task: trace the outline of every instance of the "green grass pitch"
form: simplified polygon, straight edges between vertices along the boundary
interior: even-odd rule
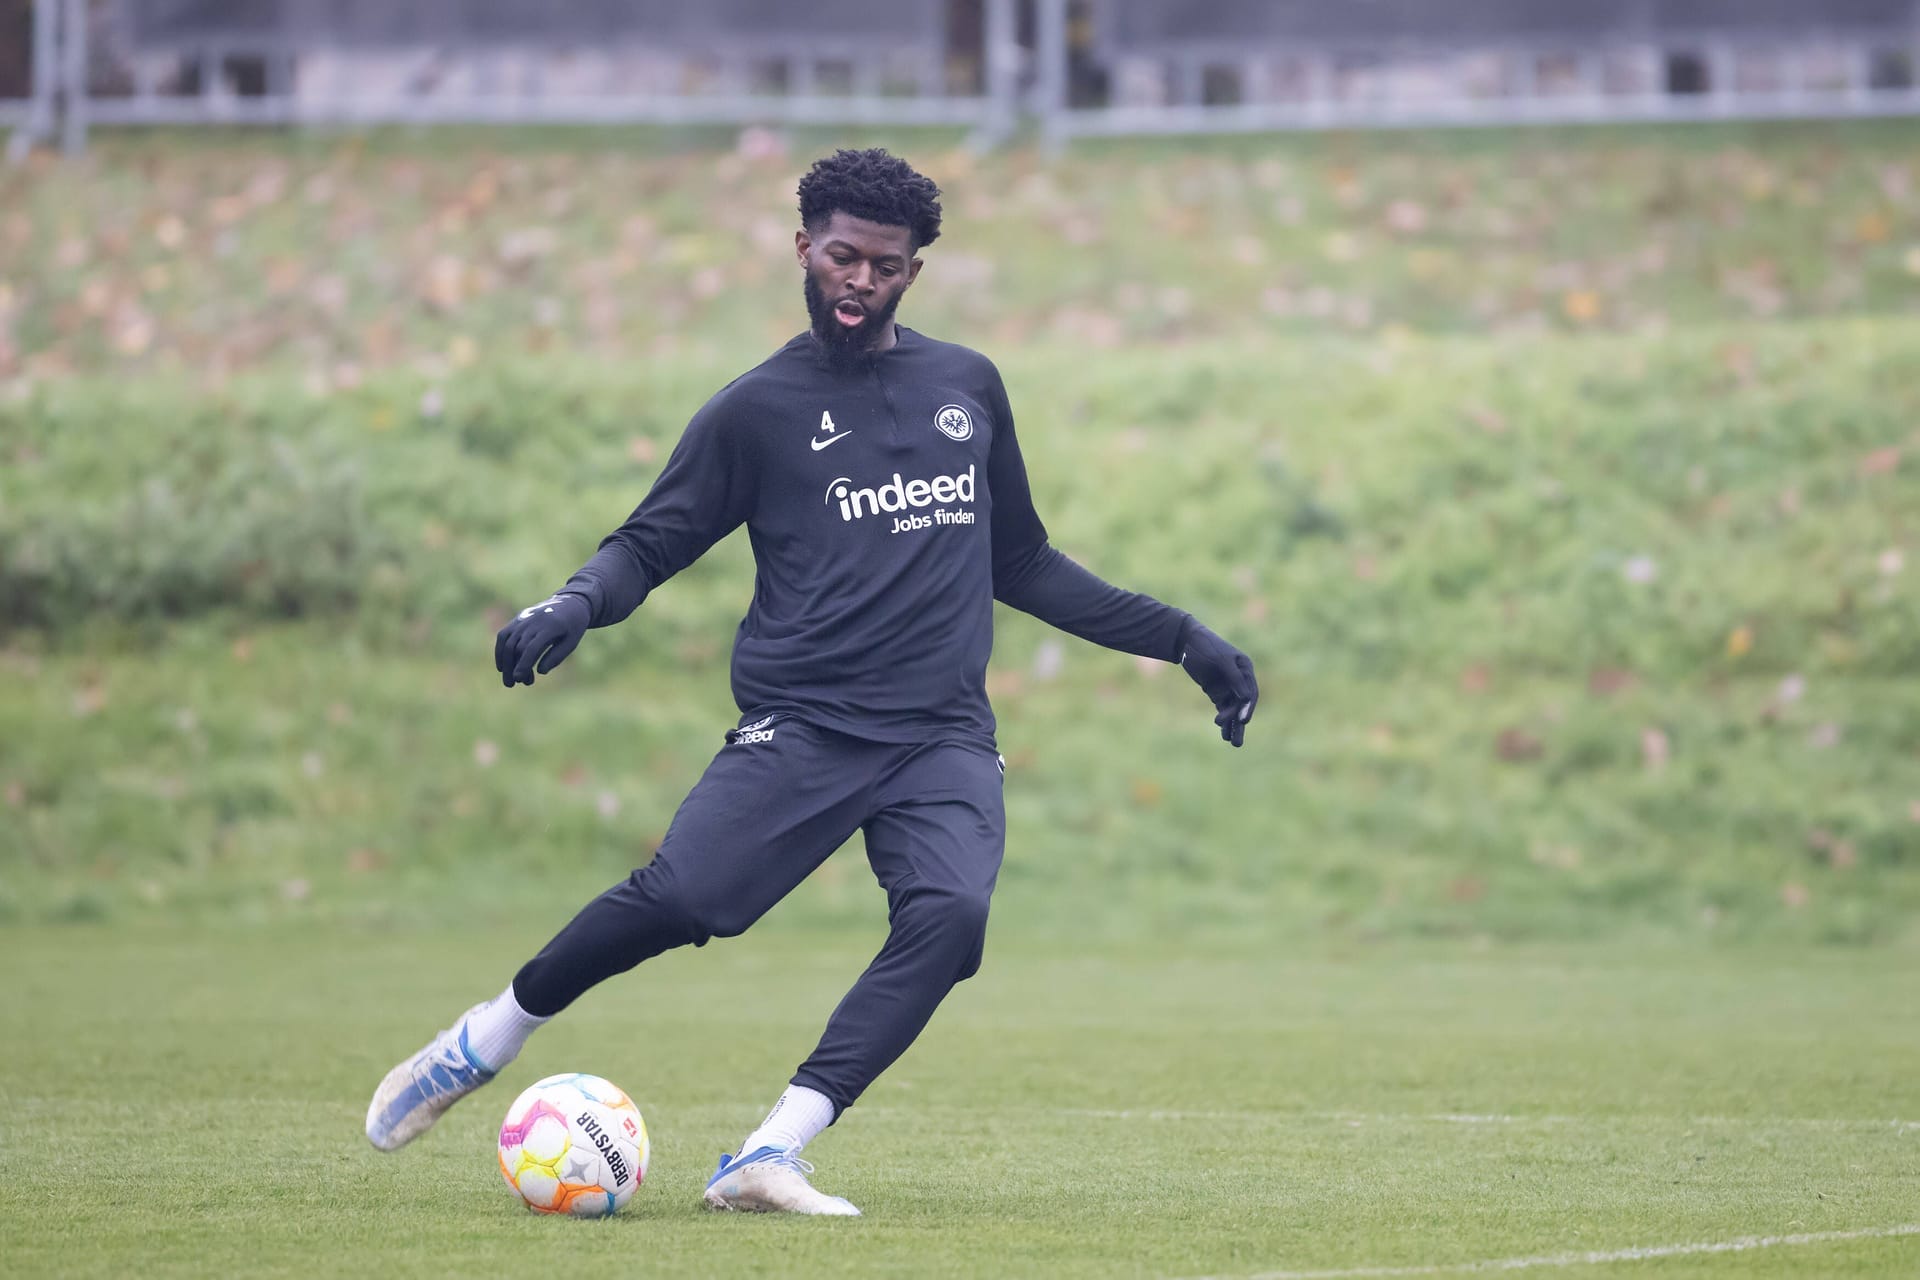
[[[31,926],[0,934],[10,993],[0,1007],[0,1249],[7,1275],[634,1275],[1249,1276],[1269,1274],[1446,1274],[1519,1258],[1545,1274],[1914,1275],[1919,1261],[1920,1177],[1920,1036],[1911,963],[1885,953],[1409,944],[1250,948],[1161,935],[1124,948],[1028,938],[992,943],[983,975],[959,989],[920,1043],[813,1149],[820,1184],[864,1206],[860,1221],[739,1219],[702,1212],[698,1194],[715,1156],[751,1127],[878,939],[878,900],[871,928],[826,932],[774,922],[744,939],[666,956],[598,989],[534,1040],[501,1079],[397,1156],[374,1153],[359,1133],[366,1098],[382,1071],[470,1001],[496,988],[536,933],[386,931],[322,924],[227,930]],[[516,1091],[540,1075],[571,1068],[603,1073],[636,1094],[655,1140],[652,1172],[627,1211],[606,1223],[542,1220],[515,1206],[492,1164],[493,1127]]]

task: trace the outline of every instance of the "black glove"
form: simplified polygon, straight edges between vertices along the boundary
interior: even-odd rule
[[[548,674],[575,649],[588,628],[591,620],[591,606],[584,596],[572,593],[560,593],[525,609],[496,634],[496,666],[508,688],[518,683],[533,684],[537,661],[539,674]]]
[[[1188,628],[1180,661],[1184,669],[1214,703],[1217,712],[1215,720],[1223,739],[1237,748],[1243,744],[1246,725],[1254,711],[1259,695],[1251,659],[1204,626],[1194,621]]]

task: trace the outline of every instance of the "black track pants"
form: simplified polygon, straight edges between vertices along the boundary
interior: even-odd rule
[[[586,906],[514,979],[515,996],[529,1013],[551,1016],[601,981],[675,946],[739,934],[784,897],[857,830],[863,830],[870,863],[889,900],[890,933],[881,950],[832,1015],[818,1046],[792,1080],[819,1091],[843,1111],[913,1042],[951,987],[979,969],[989,902],[1005,848],[1001,766],[994,751],[957,741],[902,745],[872,743],[783,718],[735,732],[682,804],[653,860]]]

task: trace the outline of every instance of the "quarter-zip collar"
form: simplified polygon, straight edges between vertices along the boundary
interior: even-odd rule
[[[921,345],[924,340],[916,332],[895,322],[895,343],[883,350],[866,352],[858,365],[838,366],[829,360],[818,337],[810,329],[797,340],[805,343],[809,358],[819,368],[870,381],[885,407],[888,421],[887,438],[889,445],[898,446],[905,438],[896,402],[885,371],[891,365],[897,365],[898,354]]]
[[[889,352],[870,353],[867,364],[874,381],[878,387],[888,415],[888,442],[893,445],[901,443],[902,433],[898,410],[882,369],[884,358]],[[901,342],[897,341],[888,351],[898,350]]]

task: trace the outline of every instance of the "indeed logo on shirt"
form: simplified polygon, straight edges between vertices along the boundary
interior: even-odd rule
[[[976,514],[970,510],[935,510],[929,515],[919,515],[918,510],[939,503],[973,503],[976,492],[975,465],[970,465],[963,474],[905,481],[899,472],[876,488],[855,488],[850,478],[840,477],[831,482],[823,502],[836,505],[844,523],[875,514],[905,512],[909,514],[894,518],[892,532],[897,533],[944,525],[974,524]]]

